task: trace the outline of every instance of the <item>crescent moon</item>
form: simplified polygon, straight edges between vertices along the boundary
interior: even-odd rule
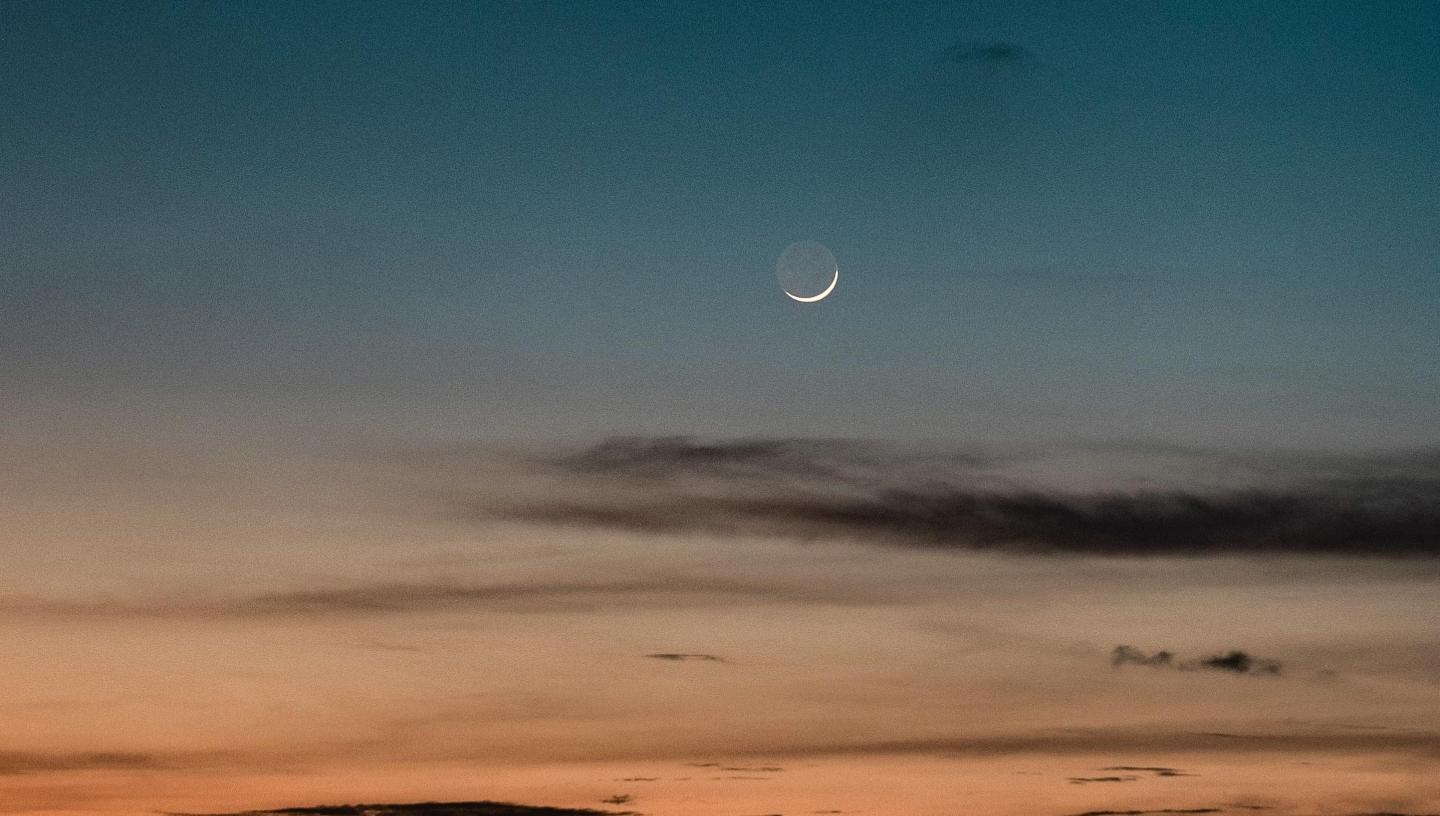
[[[829,296],[836,286],[838,282],[838,278],[839,274],[837,265],[832,280],[826,289],[815,296],[807,297],[802,297],[794,295],[787,290],[782,289],[786,295],[797,302],[806,303],[811,303],[820,301]]]

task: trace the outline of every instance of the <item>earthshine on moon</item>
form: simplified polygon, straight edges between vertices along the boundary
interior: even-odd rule
[[[838,282],[838,264],[829,249],[820,243],[812,241],[800,241],[787,246],[776,263],[777,279],[783,292],[793,300],[803,303],[813,303],[824,299],[832,293]]]

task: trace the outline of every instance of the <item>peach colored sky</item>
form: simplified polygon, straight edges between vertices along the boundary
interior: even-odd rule
[[[7,660],[0,682],[0,811],[15,813],[208,812],[329,802],[489,799],[585,807],[623,793],[644,813],[1047,813],[1266,805],[1278,813],[1430,811],[1440,804],[1440,664],[1435,641],[1437,578],[1426,561],[1299,557],[1119,558],[985,554],[736,534],[629,532],[457,516],[442,509],[453,495],[549,496],[562,482],[533,464],[548,453],[409,443],[177,432],[112,435],[58,424],[4,439],[0,642]],[[1283,664],[1278,675],[1200,669],[1199,660],[1234,649]],[[1111,665],[1117,644],[1177,655],[1172,666]],[[1104,771],[1113,767],[1173,767],[1184,775]],[[1043,483],[1049,465],[1013,477]],[[710,655],[720,659],[655,659],[654,654]]]

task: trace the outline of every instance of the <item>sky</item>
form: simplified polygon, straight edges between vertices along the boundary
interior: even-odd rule
[[[0,815],[227,813],[342,803],[391,803],[384,816],[486,816],[477,806],[441,814],[407,803],[496,801],[677,816],[831,813],[1028,816],[1121,813],[1427,814],[1440,810],[1440,356],[1440,3],[104,2],[0,0],[0,655]],[[801,305],[777,286],[776,261],[796,241],[821,242],[839,265],[833,295]]]
[[[1432,441],[1440,367],[1435,356],[1440,161],[1429,137],[1440,127],[1440,69],[1433,57],[1440,16],[1434,4],[627,4],[4,3],[0,66],[4,380],[23,397],[211,405],[229,398],[343,406],[384,423],[423,408],[460,427],[525,439],[566,432],[897,436],[997,441],[1148,436],[1213,444],[1414,445]],[[822,241],[837,255],[845,281],[823,311],[774,298],[774,260],[796,240]]]

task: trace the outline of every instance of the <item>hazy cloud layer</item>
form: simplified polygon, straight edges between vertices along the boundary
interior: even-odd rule
[[[1060,756],[1114,753],[1137,755],[1147,752],[1180,753],[1248,753],[1306,752],[1310,753],[1372,751],[1440,758],[1440,734],[1423,731],[1399,733],[1372,733],[1327,730],[1258,732],[1244,733],[1115,728],[1099,728],[970,737],[796,745],[793,749],[767,748],[770,756],[800,756],[890,754],[918,754],[965,757],[985,757],[1030,754]]]
[[[787,537],[800,540],[838,539],[916,547],[1035,554],[1084,554],[1109,556],[1291,554],[1432,558],[1440,555],[1440,458],[1428,454],[1291,465],[1262,485],[1207,489],[1161,486],[1082,493],[1032,486],[996,475],[995,462],[977,456],[920,454],[864,444],[797,440],[773,440],[709,443],[683,439],[616,440],[544,463],[570,482],[550,495],[566,497],[505,504],[460,498],[462,512],[470,516],[649,533],[705,533]]]
[[[24,752],[0,752],[0,775],[14,775],[30,773],[95,770],[153,770],[171,767],[171,763],[158,756],[144,753],[121,752],[44,753]]]
[[[671,608],[753,603],[864,603],[853,591],[740,582],[675,575],[660,575],[642,580],[481,585],[438,583],[383,583],[324,589],[271,592],[230,598],[197,600],[188,598],[71,600],[20,596],[0,597],[0,615],[25,618],[86,619],[235,619],[240,620],[297,619],[406,613],[433,613],[487,610],[527,613],[573,612],[604,608]],[[719,659],[704,655],[675,655],[666,659]]]

